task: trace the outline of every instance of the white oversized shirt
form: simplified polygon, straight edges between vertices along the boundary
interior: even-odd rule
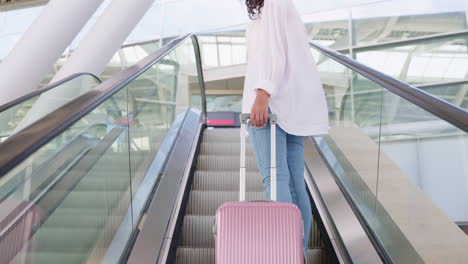
[[[247,27],[246,33],[247,37],[247,65],[243,96],[242,113],[249,113],[255,100],[257,89],[263,89],[270,94],[269,106],[272,113],[277,115],[277,123],[287,133],[300,136],[327,134],[329,129],[328,110],[323,89],[313,56],[310,51],[307,34],[303,23],[291,0],[265,0],[259,19],[253,20]]]

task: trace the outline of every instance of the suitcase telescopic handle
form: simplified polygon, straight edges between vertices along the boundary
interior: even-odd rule
[[[241,140],[240,163],[240,184],[239,201],[245,201],[246,195],[246,137],[246,126],[247,122],[250,118],[250,113],[240,113],[241,133],[240,132]],[[269,112],[268,121],[270,122],[271,134],[271,154],[270,159],[271,163],[270,172],[270,182],[271,186],[270,190],[271,200],[276,201],[277,199],[277,188],[276,165],[276,124],[277,118],[275,114],[270,114]]]
[[[247,124],[247,122],[250,118],[250,113],[244,113],[240,114],[240,123],[243,124]],[[277,118],[275,114],[273,114],[269,113],[268,118],[269,123],[275,125],[276,123]]]

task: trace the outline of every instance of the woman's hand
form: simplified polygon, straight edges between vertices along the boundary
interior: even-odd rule
[[[249,123],[255,127],[261,127],[265,126],[268,120],[268,104],[270,96],[265,90],[259,89],[258,88],[256,98],[252,106],[250,114],[250,119]]]

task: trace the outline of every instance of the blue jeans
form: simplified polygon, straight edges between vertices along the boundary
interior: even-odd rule
[[[312,221],[312,213],[311,206],[306,187],[304,177],[304,137],[288,134],[276,124],[277,178],[277,200],[281,202],[287,202],[294,203],[300,209],[304,226],[304,236],[303,247],[308,248],[309,239]],[[269,123],[260,129],[247,124],[250,139],[257,162],[263,181],[263,186],[266,199],[270,199],[270,125]]]

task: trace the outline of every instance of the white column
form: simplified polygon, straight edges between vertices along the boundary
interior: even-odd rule
[[[124,0],[113,0],[106,8],[93,26],[79,43],[77,49],[72,54],[54,77],[51,83],[55,82],[75,73],[84,72],[92,73],[98,76],[102,73],[114,54],[119,50],[126,38],[151,6],[154,0],[140,0],[136,1]],[[89,88],[82,85],[78,88],[66,89],[56,89],[46,94],[42,94],[25,117],[16,128],[16,132],[34,122],[51,111],[61,106],[72,98],[76,97]]]
[[[103,0],[84,1],[82,0],[51,0],[44,9],[40,15],[24,34],[14,48],[0,65],[0,105],[8,102],[35,90],[43,78],[51,69],[53,65],[67,47],[72,41],[99,6]]]
[[[66,76],[78,72],[89,72],[98,75],[102,73],[114,54],[120,48],[127,37],[133,29],[152,5],[155,0],[140,0],[136,1],[122,0],[113,0],[105,10],[94,26],[79,44],[77,49],[73,52],[71,56],[55,76],[53,81],[59,80]]]

